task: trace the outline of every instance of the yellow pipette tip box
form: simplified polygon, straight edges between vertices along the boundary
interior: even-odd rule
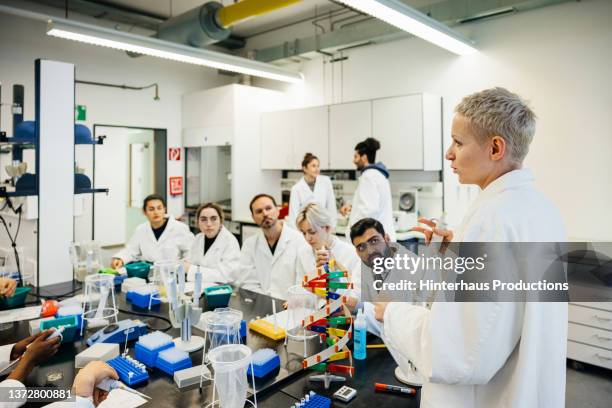
[[[249,322],[248,327],[252,330],[260,334],[273,340],[281,340],[285,338],[286,334],[284,329],[278,326],[275,332],[274,324],[264,319],[260,319]]]

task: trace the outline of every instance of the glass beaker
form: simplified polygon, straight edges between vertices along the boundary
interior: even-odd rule
[[[215,404],[215,391],[218,395],[218,400],[221,408],[243,408],[246,402],[248,385],[247,368],[251,361],[251,350],[248,346],[240,344],[228,344],[215,348],[209,352],[209,357],[214,370],[213,384],[213,404]]]
[[[75,243],[70,244],[69,251],[73,267],[74,275],[77,281],[82,282],[84,281],[86,276],[97,273],[101,268],[101,264],[100,247],[98,243],[94,241],[87,241],[89,242]]]
[[[107,274],[93,274],[85,277],[85,282],[84,297],[82,306],[83,312],[82,318],[87,321],[87,327],[97,327],[107,325],[112,318],[116,324],[118,312],[116,305],[114,294],[114,276]],[[82,325],[81,333],[82,335],[84,325]]]
[[[287,305],[287,321],[285,325],[287,336],[294,340],[305,340],[311,338],[316,337],[317,333],[303,328],[301,324],[306,317],[314,313],[317,307],[318,297],[314,294],[306,290],[300,285],[295,285],[288,288]]]

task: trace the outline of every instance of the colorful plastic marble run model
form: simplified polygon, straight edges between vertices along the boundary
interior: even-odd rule
[[[314,313],[308,316],[301,322],[301,326],[306,329],[319,334],[320,338],[328,346],[324,350],[303,360],[302,366],[324,374],[314,375],[308,378],[312,381],[322,381],[327,390],[332,381],[345,381],[345,377],[333,374],[347,374],[352,376],[354,372],[351,352],[347,345],[351,337],[353,324],[353,319],[346,303],[348,297],[337,292],[338,289],[352,289],[353,285],[348,279],[346,271],[337,270],[335,260],[331,258],[330,262],[317,270],[316,275],[305,276],[301,286],[326,300],[326,304]],[[335,361],[348,360],[348,365],[335,363]]]

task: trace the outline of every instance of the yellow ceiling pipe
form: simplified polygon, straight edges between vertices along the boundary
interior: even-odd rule
[[[225,28],[230,27],[238,23],[246,20],[252,17],[260,15],[282,8],[301,2],[303,0],[242,0],[237,3],[226,6],[221,9],[217,12],[217,22]]]

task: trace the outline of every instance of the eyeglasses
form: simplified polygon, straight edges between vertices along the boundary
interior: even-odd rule
[[[372,236],[368,241],[361,243],[355,247],[358,252],[364,252],[367,250],[368,246],[370,247],[374,247],[378,245],[382,242],[382,238],[379,236]]]

